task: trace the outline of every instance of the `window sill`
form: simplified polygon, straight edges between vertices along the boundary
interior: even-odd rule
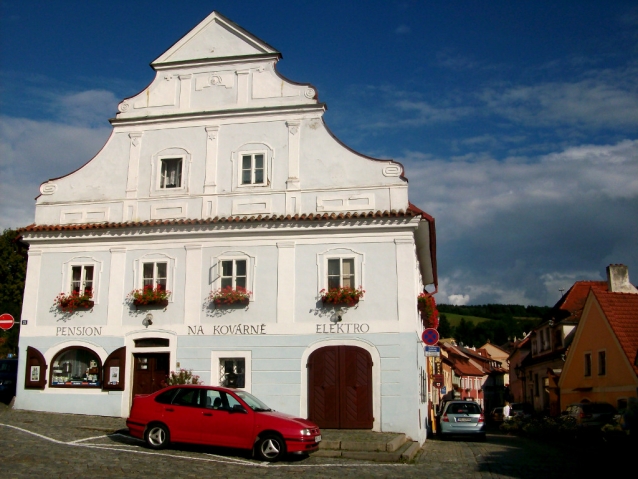
[[[71,314],[77,311],[85,311],[93,308],[94,306],[94,301],[87,301],[73,308],[73,310],[67,311],[61,306],[58,306],[59,309],[67,313]]]
[[[160,307],[161,308],[166,308],[169,302],[166,298],[165,300],[155,300],[147,302],[143,302],[139,300],[133,300],[133,304],[137,309],[154,308]]]
[[[231,302],[228,302],[224,300],[213,300],[212,302],[215,306],[215,308],[225,307],[240,306],[248,306],[250,302],[250,298],[245,298],[247,299],[243,299]]]
[[[321,300],[324,307],[333,306],[354,306],[358,304],[360,299],[360,298],[356,297],[349,301],[342,300],[340,301],[333,301],[322,298]]]

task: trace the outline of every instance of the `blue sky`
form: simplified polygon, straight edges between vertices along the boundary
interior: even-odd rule
[[[604,279],[604,267],[611,263],[625,263],[638,279],[638,6],[635,1],[372,1],[350,2],[328,0],[303,2],[114,0],[108,2],[3,0],[0,4],[0,228],[24,226],[33,222],[34,202],[40,183],[72,171],[90,159],[106,141],[118,102],[142,90],[154,78],[150,63],[215,9],[282,52],[279,71],[292,80],[316,85],[320,100],[327,103],[326,123],[342,141],[364,154],[403,162],[410,182],[410,200],[436,217],[440,284],[439,302],[553,304],[576,279]]]

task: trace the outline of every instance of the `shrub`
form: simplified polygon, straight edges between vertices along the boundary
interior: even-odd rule
[[[164,388],[165,387],[173,385],[190,384],[204,384],[200,381],[200,377],[197,375],[193,375],[191,370],[180,369],[178,372],[172,371],[161,384]]]

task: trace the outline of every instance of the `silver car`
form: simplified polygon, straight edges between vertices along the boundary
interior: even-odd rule
[[[439,431],[442,438],[454,435],[471,435],[482,440],[485,439],[485,422],[483,413],[479,404],[472,401],[467,401],[459,400],[457,401],[450,401],[445,404],[439,419]]]

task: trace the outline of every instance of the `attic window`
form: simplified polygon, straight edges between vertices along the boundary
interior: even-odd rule
[[[160,188],[164,189],[173,188],[180,188],[182,181],[182,165],[183,163],[182,158],[166,158],[161,160],[161,169]]]

